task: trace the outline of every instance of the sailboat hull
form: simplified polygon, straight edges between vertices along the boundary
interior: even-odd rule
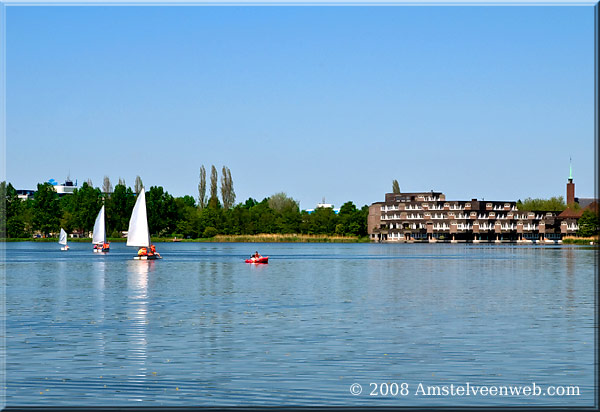
[[[61,247],[61,251],[68,251],[69,249],[69,247],[65,246],[63,247]]]
[[[162,259],[162,257],[154,255],[150,255],[152,256],[136,256],[132,259],[137,260],[151,260]]]

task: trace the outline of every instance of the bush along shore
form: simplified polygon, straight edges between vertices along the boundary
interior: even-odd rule
[[[589,245],[591,244],[594,245],[598,245],[599,243],[599,238],[598,236],[588,237],[575,237],[570,236],[562,238],[562,242],[564,244]]]

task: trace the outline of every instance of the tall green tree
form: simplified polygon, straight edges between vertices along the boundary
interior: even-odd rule
[[[46,182],[47,183],[37,184],[37,190],[34,196],[34,224],[43,235],[47,236],[53,232],[58,232],[61,216],[58,199],[58,196],[54,188],[51,184]]]
[[[198,204],[200,208],[200,209],[204,209],[207,205],[206,188],[206,171],[204,167],[204,165],[202,165],[200,169],[199,181],[198,190]]]
[[[102,194],[99,188],[95,188],[89,185],[85,182],[81,188],[73,190],[73,198],[70,204],[71,209],[69,211],[74,215],[74,226],[86,235],[88,232],[92,231],[96,217],[102,206]]]
[[[72,233],[77,226],[76,218],[73,212],[74,208],[73,203],[75,199],[73,195],[60,197],[59,200],[59,205],[62,212],[61,214],[60,227],[64,229],[68,233]]]
[[[143,184],[141,177],[138,175],[135,180],[134,186],[134,190],[136,194],[138,194],[140,193],[142,188],[144,187]]]
[[[224,165],[222,169],[221,184],[221,191],[224,209],[230,209],[235,202],[235,192],[233,186],[233,181],[231,176],[231,172],[229,168]]]
[[[0,239],[7,237],[6,230],[6,182],[0,182]]]
[[[184,237],[197,237],[195,233],[195,226],[199,209],[196,208],[195,200],[192,196],[186,195],[182,197],[178,197],[174,199],[177,211],[176,214],[177,218],[174,235],[177,234]]]
[[[112,193],[113,189],[113,187],[109,177],[105,175],[103,181],[102,192],[106,194],[108,194]]]
[[[401,193],[399,184],[397,180],[395,178],[392,183],[392,193],[399,194],[397,193]]]
[[[582,215],[578,220],[578,228],[577,236],[588,237],[599,234],[600,224],[599,218],[597,214],[589,210],[585,210]]]
[[[149,229],[151,234],[162,236],[176,232],[178,218],[177,213],[177,208],[173,197],[160,186],[156,187],[152,186],[146,194],[146,200],[148,220]]]
[[[367,230],[368,206],[366,205],[359,209],[350,201],[343,204],[338,215],[339,224],[336,227],[336,233],[345,235],[358,236],[367,236]]]
[[[106,201],[106,216],[107,232],[111,234],[114,232],[120,232],[128,230],[129,220],[136,200],[133,192],[131,188],[128,188],[121,184],[117,184],[112,194]]]
[[[306,213],[303,217],[304,230],[309,234],[334,234],[338,223],[338,218],[332,208],[321,207],[316,209],[310,214]]]
[[[356,222],[357,209],[353,202],[350,201],[343,204],[340,209],[338,216],[338,220],[339,222],[336,226],[336,234],[347,235],[351,234],[355,234],[359,229]]]
[[[24,204],[18,197],[16,189],[10,183],[2,182],[0,184],[0,238],[8,237],[13,238],[24,238],[28,236],[25,231],[24,208]]]
[[[7,228],[6,230],[7,223],[6,208],[7,186],[6,182],[2,181],[0,184],[0,238],[7,238]]]
[[[208,206],[214,209],[217,209],[221,207],[218,197],[218,176],[217,171],[214,165],[212,165],[211,168],[210,194],[210,197],[208,202]]]
[[[290,197],[284,192],[279,192],[272,195],[268,198],[268,204],[270,208],[278,212],[282,212],[285,210],[299,210],[299,202]]]

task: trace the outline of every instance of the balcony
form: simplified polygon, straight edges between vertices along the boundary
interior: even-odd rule
[[[536,225],[531,225],[527,224],[529,225],[523,225],[523,230],[526,231],[536,231],[538,230],[538,226]]]

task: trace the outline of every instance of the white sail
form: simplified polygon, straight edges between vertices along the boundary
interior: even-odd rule
[[[61,228],[60,231],[59,241],[58,243],[62,245],[67,245],[67,234],[64,229]]]
[[[106,242],[105,223],[105,209],[103,205],[96,219],[93,230],[93,234],[92,243],[95,244],[101,244]]]
[[[150,246],[150,239],[146,209],[145,194],[145,190],[142,188],[138,196],[134,207],[132,213],[128,229],[127,246],[148,247]]]

